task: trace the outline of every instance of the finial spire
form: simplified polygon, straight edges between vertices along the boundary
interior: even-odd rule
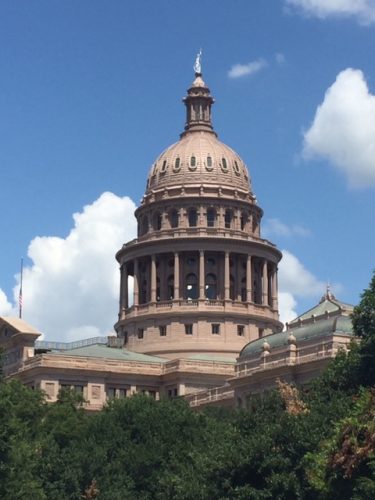
[[[197,76],[202,74],[201,61],[202,54],[202,50],[201,47],[196,57],[194,65],[194,71],[196,75]]]

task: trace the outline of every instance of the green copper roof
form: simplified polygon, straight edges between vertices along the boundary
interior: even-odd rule
[[[265,340],[270,346],[271,350],[274,348],[288,345],[288,337],[292,334],[296,339],[297,344],[302,341],[315,337],[328,336],[333,334],[340,335],[340,334],[350,336],[354,335],[352,327],[352,323],[350,317],[346,316],[336,316],[311,323],[294,328],[290,328],[289,330],[274,334],[252,341],[244,347],[240,354],[240,358],[262,351]]]
[[[102,358],[126,361],[132,361],[152,363],[164,363],[168,361],[167,359],[133,352],[125,349],[113,348],[103,345],[96,344],[69,350],[70,351],[52,351],[48,354],[79,357],[87,357]]]
[[[328,293],[320,299],[322,300],[318,304],[295,319],[288,324],[291,326],[293,326],[301,320],[310,319],[313,315],[317,317],[325,315],[326,312],[331,313],[343,311],[347,311],[351,312],[353,310],[353,306],[342,302],[337,300],[332,294]]]
[[[223,356],[206,354],[202,353],[203,354],[195,354],[188,357],[187,359],[203,361],[224,362],[228,363],[233,364],[236,362],[236,358],[230,358]]]

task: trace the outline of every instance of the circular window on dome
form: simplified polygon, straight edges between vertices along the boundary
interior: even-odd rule
[[[173,171],[176,172],[180,171],[181,166],[181,162],[179,157],[178,156],[175,160],[173,168]]]
[[[207,156],[206,166],[206,170],[208,171],[212,171],[213,169],[213,165],[212,158],[211,156]]]
[[[228,167],[226,158],[223,157],[222,160],[221,165],[221,169],[222,167],[223,172],[228,172]]]
[[[233,166],[235,174],[238,176],[240,175],[240,169],[238,164],[237,161],[234,161],[234,165]]]
[[[189,170],[196,170],[197,165],[196,161],[196,157],[195,156],[191,156],[190,161]]]

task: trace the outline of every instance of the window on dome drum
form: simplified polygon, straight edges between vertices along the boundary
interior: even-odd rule
[[[237,325],[237,332],[238,336],[244,336],[244,333],[245,329],[244,325]]]
[[[189,209],[188,214],[188,219],[189,227],[196,227],[197,225],[197,213],[196,209]]]
[[[237,161],[234,161],[234,170],[237,175],[241,174],[240,173],[240,171]]]
[[[147,281],[145,280],[143,280],[140,293],[140,303],[143,304],[147,302]]]
[[[248,218],[248,214],[244,212],[242,212],[240,220],[241,228],[241,230],[245,230]]]
[[[222,160],[222,169],[223,171],[227,171],[228,170],[226,158],[223,157]]]
[[[227,209],[225,212],[225,228],[229,229],[230,227],[231,229],[233,215],[231,210]]]
[[[196,274],[192,273],[191,273],[186,276],[186,280],[185,297],[188,300],[193,300],[198,298],[198,293],[197,278]]]
[[[167,166],[167,162],[168,161],[164,160],[162,165],[161,172],[161,173],[165,173],[166,171]]]
[[[211,324],[211,326],[212,334],[219,335],[220,333],[220,324]]]
[[[191,156],[190,161],[190,167],[191,167],[195,168],[196,166],[196,158],[195,156]]]
[[[174,297],[174,275],[170,275],[168,278],[167,283],[167,296],[168,300],[172,300]]]
[[[175,161],[174,170],[177,171],[180,169],[180,159],[179,157],[175,159]]]
[[[149,227],[149,223],[147,215],[142,218],[141,226],[141,230],[140,232],[141,236],[145,234],[147,234]]]
[[[243,277],[241,281],[241,300],[242,302],[246,302],[247,300],[247,296],[246,281],[246,277]]]
[[[216,216],[216,210],[211,208],[207,210],[207,226],[209,227],[213,227],[215,226]]]
[[[154,230],[160,230],[162,226],[162,217],[160,213],[156,213],[154,217]]]
[[[138,328],[137,334],[138,338],[139,339],[143,339],[144,337],[144,329],[142,328]]]
[[[193,333],[193,325],[191,324],[185,324],[185,334],[188,335],[192,335]]]
[[[127,344],[128,340],[128,332],[126,331],[125,330],[123,334],[124,340],[124,344]]]
[[[172,228],[177,228],[179,224],[179,215],[177,210],[172,210],[170,213],[170,224]]]
[[[210,273],[206,275],[205,293],[206,297],[206,298],[212,300],[216,300],[217,298],[217,279],[215,274]]]
[[[159,290],[161,290],[160,285],[160,279],[158,276],[156,282],[157,280],[156,295],[156,299],[158,303],[161,299],[160,295],[161,291]],[[157,266],[158,268],[158,265]]]
[[[235,300],[235,292],[234,281],[234,277],[232,276],[230,276],[230,298],[232,301]]]
[[[160,327],[159,325],[159,330],[160,336],[166,336],[167,332],[167,327],[165,325],[161,325]]]
[[[258,328],[258,337],[261,338],[264,336],[264,329],[262,328]]]

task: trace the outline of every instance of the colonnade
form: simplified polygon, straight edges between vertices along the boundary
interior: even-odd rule
[[[278,306],[277,301],[277,265],[263,257],[234,253],[228,251],[218,252],[200,250],[193,252],[180,252],[156,254],[146,257],[137,258],[125,263],[121,267],[120,309],[129,309],[128,276],[134,277],[133,291],[133,305],[138,306],[142,304],[176,300],[232,301],[252,303],[269,306],[276,310]]]
[[[166,207],[155,208],[147,212],[143,211],[138,217],[138,225],[139,237],[155,231],[192,227],[207,228],[229,229],[248,233],[258,235],[259,231],[260,214],[252,210],[227,206],[203,205],[197,206],[195,205],[183,207],[178,209],[174,207],[170,208]]]

